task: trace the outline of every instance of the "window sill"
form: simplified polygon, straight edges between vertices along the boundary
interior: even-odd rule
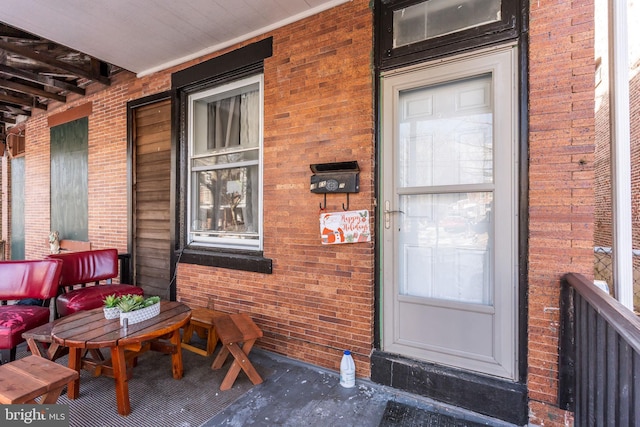
[[[272,260],[262,256],[262,252],[251,253],[201,249],[185,249],[179,259],[180,263],[192,264],[231,269],[261,273],[268,274],[272,274]]]

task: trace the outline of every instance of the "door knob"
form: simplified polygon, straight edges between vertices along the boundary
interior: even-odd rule
[[[390,228],[391,218],[391,214],[396,213],[404,213],[403,211],[399,210],[390,210],[390,201],[386,200],[388,201],[385,201],[384,220],[385,226],[386,229]]]

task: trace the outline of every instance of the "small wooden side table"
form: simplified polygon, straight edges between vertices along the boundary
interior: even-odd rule
[[[35,399],[41,397],[40,404],[55,404],[65,385],[78,379],[79,375],[76,371],[39,356],[31,355],[0,366],[0,404],[32,404],[37,403]]]
[[[223,345],[210,368],[215,370],[221,368],[229,354],[233,354],[234,360],[220,386],[220,391],[229,390],[233,385],[241,369],[245,372],[254,385],[262,383],[262,379],[250,361],[248,356],[256,340],[264,335],[262,332],[247,314],[242,313],[236,314],[226,315],[214,318],[213,320],[218,336]]]
[[[225,313],[209,309],[201,308],[195,308],[191,310],[192,315],[189,324],[185,327],[182,339],[182,348],[203,356],[209,356],[214,353],[218,338],[213,322],[215,318],[225,316]],[[201,338],[207,337],[206,349],[202,349],[190,344],[194,331]]]

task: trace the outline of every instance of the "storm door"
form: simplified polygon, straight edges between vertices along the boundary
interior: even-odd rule
[[[389,72],[382,75],[382,180],[383,350],[413,358],[512,379],[516,379],[517,223],[517,153],[516,146],[517,124],[516,49],[509,46],[467,56]]]

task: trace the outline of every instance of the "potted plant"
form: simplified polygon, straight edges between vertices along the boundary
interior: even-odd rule
[[[139,295],[129,295],[120,296],[117,306],[120,311],[120,323],[122,326],[124,318],[128,319],[128,323],[129,325],[137,323],[158,315],[160,312],[160,297],[156,296],[146,297]]]
[[[118,306],[119,300],[120,302],[120,297],[115,294],[107,296],[103,301],[104,305],[103,307],[104,315],[106,319],[113,319],[118,318],[120,314],[120,310]]]

